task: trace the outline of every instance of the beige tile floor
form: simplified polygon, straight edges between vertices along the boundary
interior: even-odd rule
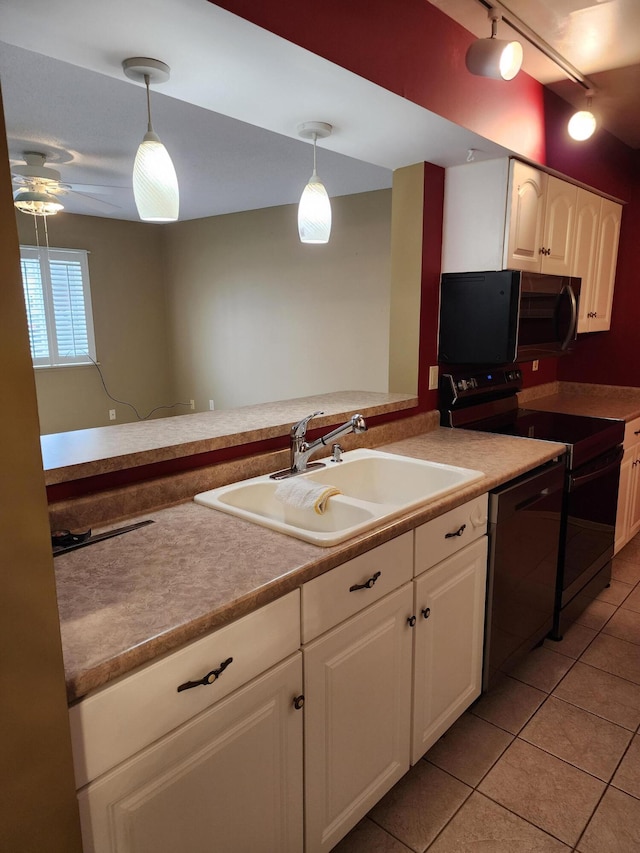
[[[547,853],[574,851],[578,853],[640,853],[640,534],[614,558],[611,584],[586,610],[558,644],[547,639],[492,691],[480,698],[335,849],[335,853]]]

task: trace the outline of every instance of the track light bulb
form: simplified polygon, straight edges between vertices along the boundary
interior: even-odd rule
[[[591,94],[588,94],[587,101],[587,109],[575,112],[568,123],[568,131],[570,136],[577,141],[584,141],[590,138],[596,129],[597,123],[595,116],[591,111]]]

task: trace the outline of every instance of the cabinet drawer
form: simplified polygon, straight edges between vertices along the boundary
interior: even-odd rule
[[[233,691],[297,650],[300,642],[299,590],[296,590],[199,640],[122,678],[82,700],[69,710],[76,784],[80,787]],[[229,658],[233,659],[215,681],[179,692],[178,685],[202,678]]]
[[[413,558],[412,533],[406,533],[342,565],[303,585],[302,590],[302,642],[306,643],[378,600],[391,591],[411,579]],[[355,586],[363,587],[358,589],[351,589]]]
[[[415,564],[414,575],[418,575],[485,534],[487,529],[488,495],[485,494],[430,521],[415,530]]]
[[[637,418],[625,424],[624,445],[625,450],[640,442],[640,418]]]

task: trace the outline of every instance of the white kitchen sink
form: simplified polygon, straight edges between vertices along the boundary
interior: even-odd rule
[[[315,544],[325,546],[334,545],[403,513],[450,493],[484,476],[480,471],[405,457],[374,450],[359,449],[345,453],[339,463],[328,461],[325,468],[313,470],[296,476],[312,482],[336,487],[341,493],[330,498],[325,514],[317,514],[313,508],[303,509],[285,504],[274,495],[280,483],[265,475],[214,489],[194,496],[196,502]]]

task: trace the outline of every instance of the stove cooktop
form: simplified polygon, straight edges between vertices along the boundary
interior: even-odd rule
[[[482,431],[564,443],[569,449],[569,467],[576,468],[623,442],[624,436],[624,423],[616,420],[528,409],[513,409],[491,417],[468,421],[464,424],[464,428]]]

